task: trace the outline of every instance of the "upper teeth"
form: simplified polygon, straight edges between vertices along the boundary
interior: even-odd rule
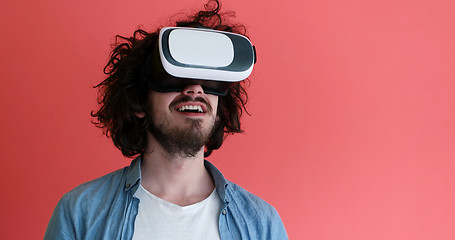
[[[183,105],[185,106],[180,106],[182,107],[178,108],[178,111],[192,110],[196,110],[201,113],[203,113],[202,107],[198,105],[197,106],[189,105]]]

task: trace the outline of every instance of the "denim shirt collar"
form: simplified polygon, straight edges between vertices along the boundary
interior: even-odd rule
[[[124,185],[124,190],[127,191],[132,190],[133,196],[139,186],[140,181],[141,177],[141,170],[140,168],[142,156],[139,156],[132,161],[130,165],[127,169],[125,187]]]
[[[206,160],[204,160],[204,165],[211,175],[214,181],[217,192],[221,200],[227,204],[229,203],[229,202],[226,196],[226,190],[228,186],[228,182],[224,177],[222,174],[213,164]]]
[[[126,177],[126,181],[124,187],[124,191],[131,191],[133,196],[139,186],[141,179],[141,170],[140,166],[141,166],[142,157],[140,156],[132,161],[130,165],[127,169]],[[217,192],[219,196],[226,204],[229,202],[226,196],[226,190],[228,186],[228,182],[217,168],[207,160],[204,160],[204,165],[211,175],[214,181]]]

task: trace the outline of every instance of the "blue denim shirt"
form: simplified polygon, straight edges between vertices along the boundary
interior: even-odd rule
[[[140,185],[141,175],[140,164],[141,158],[139,157],[132,161],[131,165],[89,182],[82,184],[64,195],[57,205],[49,222],[44,238],[46,240],[83,239],[87,240],[100,239],[111,240],[122,239],[132,239],[135,219],[138,213],[139,199],[132,197]],[[219,216],[219,232],[222,240],[246,240],[250,239],[259,240],[281,240],[288,239],[284,226],[276,210],[263,200],[224,178],[220,171],[209,162],[205,161],[205,167],[211,174],[216,186],[216,191],[224,203],[224,207]]]

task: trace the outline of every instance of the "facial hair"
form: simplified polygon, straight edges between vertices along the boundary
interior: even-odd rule
[[[171,156],[177,157],[178,156],[186,158],[187,157],[194,157],[198,154],[208,141],[211,135],[214,125],[215,119],[213,119],[208,127],[204,128],[202,119],[186,118],[186,124],[180,125],[172,124],[172,119],[169,119],[162,116],[155,116],[152,114],[148,114],[149,122],[149,131],[161,145],[166,152]],[[193,98],[183,98],[171,103],[171,108],[181,102],[190,101],[200,101],[207,105],[207,114],[211,114],[212,109],[205,99],[201,98],[191,99]],[[151,113],[153,113],[153,109],[151,109]]]

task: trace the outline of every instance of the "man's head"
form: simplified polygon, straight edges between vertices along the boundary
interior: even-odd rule
[[[130,38],[117,36],[116,46],[113,50],[109,61],[105,68],[105,73],[109,76],[98,85],[100,93],[99,101],[100,109],[91,115],[97,119],[96,125],[104,130],[104,134],[111,137],[115,145],[121,150],[123,155],[131,157],[144,152],[149,137],[155,139],[169,152],[180,152],[188,156],[195,155],[195,149],[206,147],[205,156],[210,155],[212,151],[219,148],[222,144],[224,137],[230,134],[242,132],[240,125],[240,118],[245,108],[247,96],[242,82],[230,84],[226,96],[219,96],[205,92],[202,84],[191,82],[178,91],[165,92],[152,90],[151,82],[158,80],[144,77],[144,67],[151,53],[156,53],[159,30],[150,33],[138,28]],[[243,26],[225,24],[224,15],[219,14],[219,1],[211,1],[206,6],[206,10],[198,13],[186,20],[177,22],[177,27],[203,27],[217,30],[242,34],[244,30]]]

